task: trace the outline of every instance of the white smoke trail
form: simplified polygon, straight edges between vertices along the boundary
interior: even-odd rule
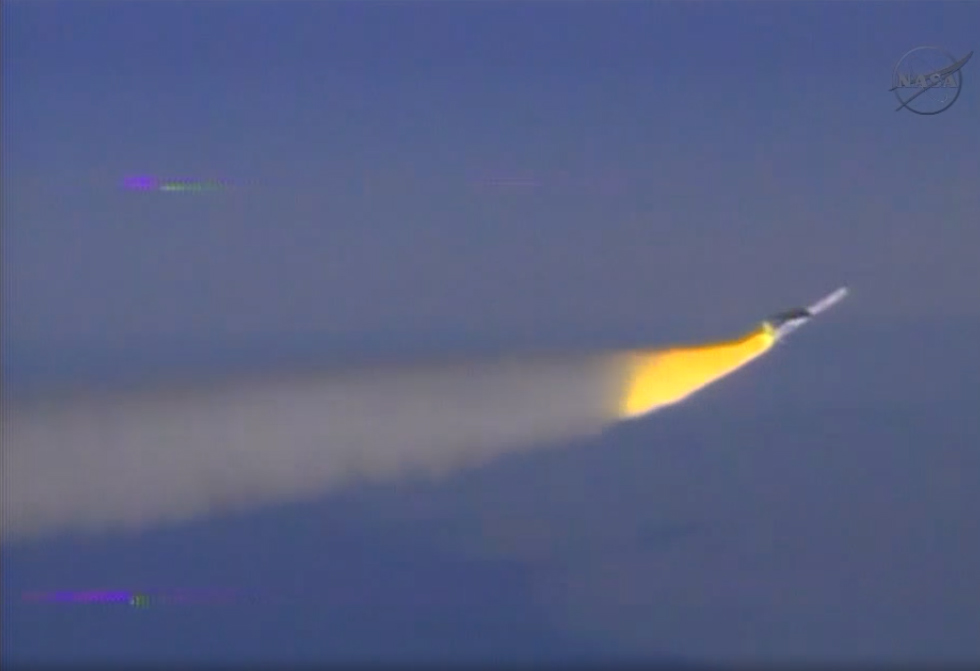
[[[2,424],[2,527],[4,541],[56,532],[135,528],[218,513],[224,510],[309,497],[357,479],[379,480],[415,473],[439,474],[455,468],[475,465],[511,450],[594,432],[616,417],[616,395],[623,385],[623,369],[607,356],[581,356],[550,359],[530,358],[416,368],[385,368],[351,373],[268,376],[206,384],[187,384],[131,391],[79,392],[58,398],[4,401]]]

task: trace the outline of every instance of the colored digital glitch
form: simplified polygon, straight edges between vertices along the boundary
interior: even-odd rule
[[[226,180],[177,179],[167,179],[149,175],[134,175],[123,178],[122,187],[127,190],[149,192],[191,192],[195,193],[219,191],[231,188],[231,183]]]
[[[42,591],[26,591],[21,594],[21,602],[32,604],[104,604],[123,605],[139,609],[143,609],[156,606],[193,605],[227,605],[243,603],[251,596],[241,590],[230,588],[196,589],[141,589],[137,590],[121,589],[62,590]]]

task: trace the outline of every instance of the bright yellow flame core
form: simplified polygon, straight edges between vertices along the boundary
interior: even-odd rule
[[[725,376],[768,351],[776,341],[776,333],[768,323],[763,323],[759,328],[738,339],[724,342],[651,351],[635,351],[627,354],[627,382],[620,399],[618,411],[621,418],[635,417],[651,411],[661,406],[678,402],[707,385]]]

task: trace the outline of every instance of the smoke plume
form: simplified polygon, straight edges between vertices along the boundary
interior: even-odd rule
[[[59,396],[4,400],[2,433],[2,534],[4,541],[60,531],[88,531],[142,527],[276,502],[315,497],[331,488],[360,480],[378,481],[408,475],[436,475],[483,462],[504,453],[595,432],[617,417],[616,397],[625,373],[612,357],[597,355],[545,359],[532,357],[431,366],[386,367],[350,372],[269,375],[131,389],[79,390]]]

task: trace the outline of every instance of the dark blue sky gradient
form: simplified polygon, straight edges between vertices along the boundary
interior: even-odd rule
[[[128,536],[53,541],[3,548],[2,661],[380,661],[619,658],[980,661],[980,492],[977,488],[980,380],[980,63],[967,64],[960,100],[934,118],[895,111],[891,68],[909,48],[935,44],[960,57],[980,45],[980,3],[328,2],[4,2],[2,27],[3,357],[5,385],[175,367],[264,366],[290,356],[343,360],[419,352],[592,348],[706,339],[738,333],[771,312],[809,301],[844,283],[854,290],[847,302],[761,362],[690,403],[590,440],[517,456],[442,480],[358,487],[317,500]],[[258,596],[235,606],[126,607],[21,603],[22,591],[232,586]],[[137,192],[121,186],[131,176],[224,181],[227,189],[199,193]]]

